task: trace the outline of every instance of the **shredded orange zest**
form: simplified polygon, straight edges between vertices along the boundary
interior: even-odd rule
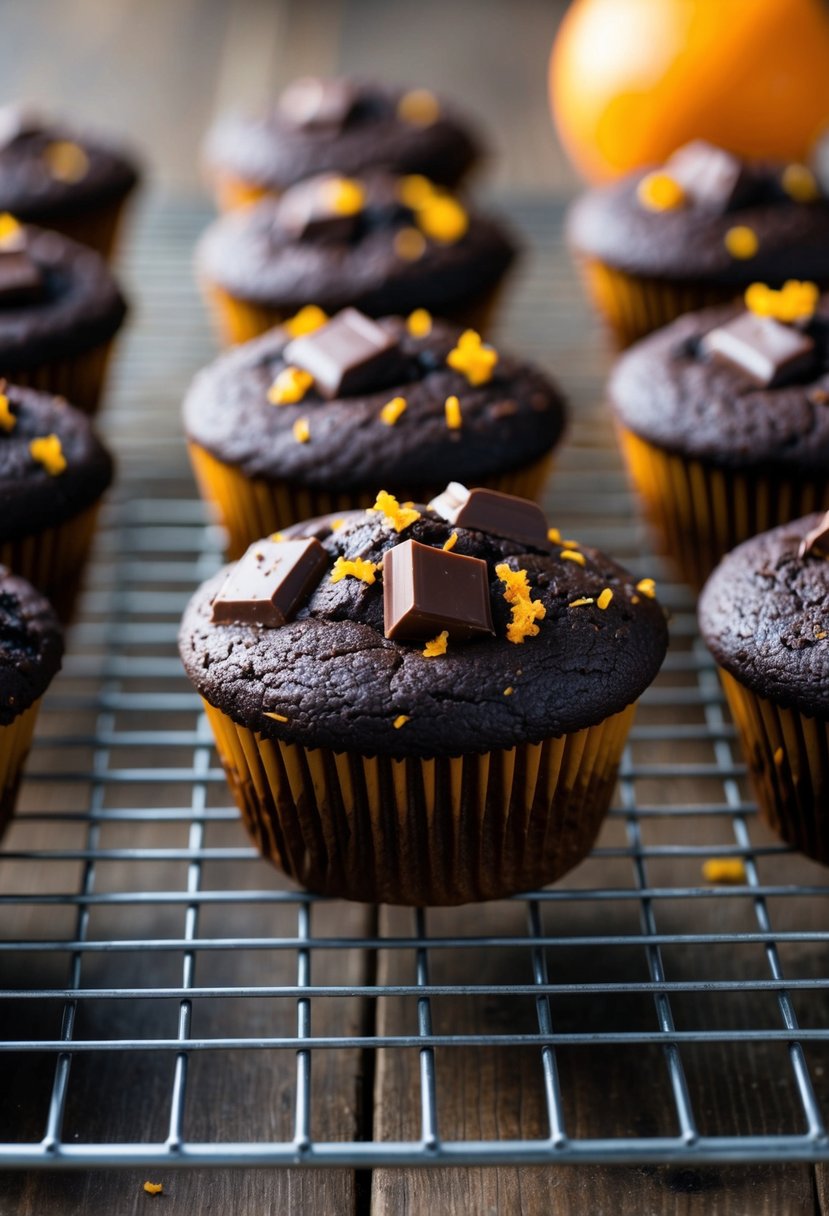
[[[584,555],[577,551],[570,549],[564,549],[560,552],[559,556],[562,560],[571,561],[579,565],[584,566],[585,564],[585,559]]]
[[[157,1195],[163,1192],[163,1183],[154,1183],[146,1180],[143,1186],[143,1190],[150,1195]]]
[[[743,225],[737,225],[727,230],[724,237],[724,243],[727,251],[734,258],[740,260],[746,260],[755,256],[759,247],[759,242],[755,232],[750,227]]]
[[[458,536],[457,532],[453,532],[450,536],[444,543],[442,547],[444,551],[451,551],[455,546],[457,544]]]
[[[440,115],[440,105],[435,95],[428,90],[420,88],[411,90],[403,94],[397,105],[397,117],[403,121],[419,127],[427,127],[436,122]]]
[[[383,423],[389,426],[394,426],[407,407],[407,403],[405,398],[401,396],[396,396],[384,405],[380,412],[380,417]]]
[[[535,622],[546,617],[546,608],[540,600],[532,600],[525,570],[514,571],[504,562],[495,567],[495,574],[505,583],[504,598],[512,607],[512,619],[507,628],[507,639],[514,643],[523,643],[526,637],[538,635],[539,627]]]
[[[513,686],[509,686],[503,690],[503,696],[509,696],[513,694],[514,690]]]
[[[55,476],[63,472],[67,466],[67,462],[64,456],[60,439],[55,433],[40,438],[36,438],[30,441],[29,448],[32,458],[43,466],[50,475]]]
[[[570,602],[569,607],[572,608],[592,604],[596,601],[591,597],[583,597]]]
[[[417,261],[424,253],[426,249],[426,241],[422,233],[414,227],[405,227],[396,233],[393,242],[394,250],[398,257],[405,261]]]
[[[336,559],[331,573],[330,581],[335,584],[350,575],[369,585],[373,585],[376,579],[376,575],[380,565],[361,558],[351,559],[346,559],[341,556]]]
[[[264,712],[264,716],[274,720],[280,722],[284,723],[289,721],[288,717],[284,715],[274,712]]]
[[[453,197],[438,195],[416,212],[416,222],[424,234],[429,238],[441,244],[454,244],[461,240],[467,233],[469,226],[469,217],[464,207]]]
[[[274,542],[282,542],[284,539],[284,535],[282,531],[278,531],[271,534],[268,539]]]
[[[655,598],[656,594],[656,585],[654,579],[650,578],[642,578],[636,585],[635,590],[648,598]]]
[[[379,491],[374,506],[367,509],[372,512],[380,512],[390,521],[397,532],[402,531],[420,518],[420,512],[413,508],[404,505],[400,505],[394,496],[385,491]]]
[[[278,374],[269,388],[267,396],[270,403],[276,405],[294,404],[302,401],[308,391],[314,383],[314,377],[308,372],[293,366],[287,366]]]
[[[774,762],[778,766],[782,765],[785,757],[783,746],[779,746],[775,751],[773,755]]]
[[[631,598],[631,604],[635,605],[639,603],[640,599],[639,595],[634,594]]]
[[[461,428],[463,421],[460,406],[459,398],[455,395],[450,395],[446,400],[444,405],[446,425],[451,430],[457,430]]]
[[[422,653],[423,657],[436,657],[446,653],[448,642],[448,631],[444,630],[434,638],[426,642]]]
[[[740,885],[747,881],[747,876],[744,864],[740,859],[722,858],[714,858],[704,861],[702,868],[703,879],[708,883],[725,885],[729,884]]]
[[[293,435],[296,441],[300,443],[307,443],[310,439],[310,430],[307,418],[300,418],[295,421],[292,428]]]
[[[297,338],[314,332],[327,322],[328,317],[325,311],[317,305],[309,304],[300,309],[296,314],[283,322],[283,327],[292,338]]]
[[[344,518],[337,518],[332,520],[330,526],[332,531],[335,532],[341,530],[344,526],[346,522]]]
[[[337,215],[348,216],[355,215],[362,211],[365,204],[365,191],[360,184],[352,179],[343,177],[335,179],[327,184],[326,191],[331,208]]]
[[[747,308],[756,315],[772,317],[780,322],[787,323],[808,319],[814,314],[819,298],[819,290],[816,283],[788,280],[779,291],[760,283],[751,284],[746,290],[744,300]]]
[[[552,527],[548,529],[547,537],[550,542],[554,544],[558,544],[561,543],[561,534],[558,528]]]
[[[398,181],[397,193],[400,200],[405,206],[415,211],[429,202],[436,194],[435,186],[428,177],[418,174],[411,174],[403,177]]]
[[[82,180],[87,174],[89,169],[89,159],[85,151],[76,143],[69,141],[57,141],[47,145],[43,153],[48,169],[52,177],[60,181],[72,183]]]
[[[681,185],[667,173],[662,171],[655,171],[642,178],[637,188],[637,197],[642,206],[651,211],[658,212],[677,209],[685,203],[685,193]]]
[[[16,218],[8,212],[2,212],[0,215],[0,247],[12,244],[19,239],[22,233],[22,227]]]
[[[11,411],[8,398],[5,394],[0,393],[0,428],[8,433],[12,431],[16,425],[17,419]]]
[[[407,330],[412,337],[419,338],[428,336],[432,328],[432,317],[429,311],[423,308],[417,308],[409,316],[407,320]]]
[[[565,548],[570,549],[578,550],[580,547],[580,542],[570,539],[565,539],[560,542]]]
[[[605,588],[600,594],[596,600],[597,606],[600,610],[606,610],[613,598],[613,591],[609,588]]]
[[[790,163],[784,170],[781,177],[781,184],[785,192],[794,200],[798,202],[812,202],[820,196],[820,189],[814,174],[807,166],[800,163]]]
[[[472,329],[462,332],[457,344],[449,353],[446,360],[448,366],[465,376],[470,385],[477,386],[487,383],[492,379],[494,369],[498,361],[498,355],[494,348],[483,343],[479,334]]]
[[[827,635],[826,631],[819,631],[815,633],[815,639],[820,640],[825,639]]]
[[[393,723],[394,729],[399,729],[403,726],[410,720],[409,716],[400,714],[396,717]]]

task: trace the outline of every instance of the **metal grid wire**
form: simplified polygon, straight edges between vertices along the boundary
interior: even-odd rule
[[[211,347],[189,284],[186,256],[201,215],[170,209],[150,215],[126,269],[145,301],[136,331],[123,353],[108,429],[123,453],[121,490],[109,510],[65,669],[46,703],[19,810],[0,857],[0,1165],[22,1167],[101,1165],[394,1165],[660,1161],[827,1160],[826,999],[829,982],[824,873],[776,843],[757,820],[715,673],[695,634],[692,601],[646,550],[598,404],[602,364],[556,242],[558,215],[529,205],[520,212],[535,252],[508,328],[513,340],[561,367],[580,412],[548,502],[555,522],[620,557],[637,573],[660,575],[660,596],[672,611],[672,647],[663,673],[645,697],[625,755],[615,804],[593,856],[560,885],[482,909],[380,910],[337,904],[297,890],[262,861],[238,825],[198,702],[181,673],[174,644],[178,619],[191,587],[217,567],[221,539],[194,500],[176,435],[177,394]],[[521,1073],[521,1099],[534,1118],[495,1120],[495,1131],[470,1136],[458,1111],[463,1077],[492,1067],[494,1104]],[[746,877],[735,887],[706,886],[699,867],[711,856],[742,859]],[[267,1078],[267,1135],[254,1111]],[[389,1099],[405,1108],[405,1117],[383,1124]],[[728,1116],[713,1113],[723,1092],[729,1094]],[[216,1076],[229,1078],[215,1104]]]

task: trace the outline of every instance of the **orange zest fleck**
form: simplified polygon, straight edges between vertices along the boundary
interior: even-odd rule
[[[570,602],[568,606],[572,608],[593,604],[596,601],[591,597],[582,597]]]
[[[655,598],[656,594],[656,585],[654,579],[650,578],[642,578],[636,585],[635,590],[647,598]]]
[[[445,418],[447,427],[452,430],[456,430],[462,428],[462,417],[459,399],[456,395],[450,395],[445,402]]]
[[[397,190],[398,197],[403,205],[415,211],[422,207],[434,197],[436,193],[435,187],[431,180],[421,174],[410,174],[403,177],[398,181]]]
[[[336,518],[331,521],[330,525],[332,532],[336,532],[342,529],[346,522],[344,518]]]
[[[514,686],[507,686],[503,691],[503,696],[509,696],[513,695],[514,691]]]
[[[0,428],[8,433],[13,430],[17,422],[17,418],[11,411],[8,396],[4,393],[0,393]]]
[[[743,885],[747,880],[747,874],[742,860],[735,858],[711,858],[704,862],[702,868],[703,879],[707,882],[713,884],[730,885]]]
[[[443,630],[436,637],[426,642],[422,653],[423,657],[436,657],[446,653],[448,642],[448,630]]]
[[[2,212],[0,215],[0,247],[11,246],[20,240],[22,236],[22,226],[14,216],[8,212]]]
[[[163,1191],[163,1183],[156,1183],[149,1181],[145,1181],[143,1185],[143,1190],[150,1195],[160,1195]]]
[[[295,366],[286,366],[275,378],[268,391],[267,398],[270,403],[276,405],[294,404],[302,401],[314,382],[314,377],[308,372]]]
[[[432,92],[426,89],[420,88],[408,91],[401,96],[397,106],[397,115],[399,119],[412,125],[420,127],[430,126],[436,122],[440,115],[440,105],[438,100]]]
[[[537,635],[540,627],[535,623],[546,616],[546,607],[540,600],[532,600],[526,570],[513,571],[508,564],[502,563],[495,567],[495,574],[505,583],[504,598],[511,606],[512,617],[507,629],[507,640],[520,645],[527,637]]]
[[[727,252],[734,258],[738,260],[748,260],[755,256],[759,247],[759,242],[756,234],[750,227],[743,225],[737,225],[728,229],[724,237],[724,242]]]
[[[380,512],[389,520],[397,533],[402,531],[420,518],[420,512],[414,508],[400,505],[394,496],[385,491],[379,491],[373,508],[367,508],[371,512]]]
[[[437,195],[416,211],[416,222],[423,233],[430,239],[442,244],[454,244],[461,240],[466,234],[469,228],[469,217],[464,207],[455,199],[449,196]]]
[[[409,716],[401,714],[394,719],[393,724],[394,729],[398,730],[403,726],[410,720]]]
[[[458,536],[457,532],[453,532],[450,536],[444,543],[442,547],[444,551],[451,551],[455,546],[457,544]]]
[[[393,245],[395,253],[402,261],[417,261],[424,253],[426,249],[426,240],[422,233],[415,227],[408,226],[399,230],[394,236]]]
[[[585,558],[583,554],[573,549],[562,549],[559,556],[562,560],[573,562],[581,566],[585,566]]]
[[[278,722],[285,723],[289,721],[287,716],[274,712],[264,712],[263,716],[264,716]]]
[[[413,311],[407,319],[407,328],[408,332],[412,337],[419,338],[428,336],[432,328],[432,317],[429,311],[423,308],[418,308]]]
[[[71,141],[56,141],[47,145],[43,154],[49,172],[54,179],[65,182],[72,183],[82,180],[87,174],[89,169],[89,159],[83,148]]]
[[[665,171],[654,171],[642,178],[637,187],[637,196],[640,203],[648,210],[656,212],[674,210],[682,206],[685,201],[685,193],[681,185]]]
[[[561,533],[559,529],[554,527],[548,529],[547,537],[548,541],[554,544],[561,544]]]
[[[492,378],[498,359],[498,355],[494,348],[484,343],[476,331],[469,329],[462,333],[456,345],[447,356],[446,362],[449,367],[463,375],[471,386],[479,386],[489,382]]]
[[[405,398],[401,396],[396,396],[384,405],[380,412],[381,421],[386,425],[391,426],[395,425],[408,406]]]
[[[361,558],[346,559],[339,555],[334,564],[330,577],[331,583],[336,583],[349,576],[356,578],[368,585],[374,585],[380,565]]]
[[[281,543],[284,539],[284,535],[282,531],[278,531],[271,534],[268,539],[274,542]]]
[[[607,609],[613,598],[613,590],[605,587],[598,597],[596,601],[598,608],[603,611]]]
[[[300,443],[307,443],[310,439],[310,430],[307,418],[300,418],[295,421],[292,428],[293,435],[296,441]]]
[[[336,215],[349,216],[358,214],[363,210],[365,203],[365,192],[363,188],[357,181],[344,177],[332,179],[326,186],[327,199],[332,210]]]
[[[297,313],[283,322],[283,327],[292,338],[297,338],[314,332],[327,322],[328,318],[327,313],[317,305],[309,304],[300,309]]]
[[[31,440],[29,446],[30,454],[35,461],[43,466],[50,475],[57,476],[67,468],[67,462],[62,449],[61,441],[55,433]]]
[[[783,764],[785,756],[784,750],[782,746],[778,746],[773,755],[774,762],[778,767]]]
[[[786,166],[781,176],[781,184],[784,190],[795,202],[810,202],[816,200],[820,195],[820,189],[814,174],[805,164],[795,162]]]
[[[756,315],[770,317],[784,323],[791,323],[801,320],[807,320],[814,314],[819,300],[819,290],[816,284],[808,281],[788,280],[781,289],[775,290],[762,283],[751,284],[745,291],[744,300],[747,308]]]

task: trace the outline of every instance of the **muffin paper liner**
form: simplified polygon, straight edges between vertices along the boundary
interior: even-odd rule
[[[203,289],[221,341],[225,345],[234,345],[249,341],[281,323],[296,310],[286,311],[266,307],[235,297],[213,283],[203,283]],[[500,297],[501,283],[486,291],[478,294],[474,300],[461,301],[451,308],[433,311],[440,316],[484,333],[489,329]]]
[[[0,563],[26,579],[50,600],[62,622],[70,621],[81,584],[85,565],[94,535],[99,506],[98,502],[56,526],[9,541],[0,541]]]
[[[30,748],[40,704],[39,699],[20,714],[8,725],[0,727],[0,835],[1,837],[13,813],[23,766]]]
[[[0,366],[0,375],[5,375],[12,383],[61,396],[88,415],[94,415],[97,411],[114,342],[110,341],[65,359],[40,364],[32,368],[13,368],[7,371]]]
[[[818,510],[829,510],[829,469],[824,477],[799,477],[794,469],[787,475],[729,469],[667,452],[620,426],[618,430],[620,444],[634,485],[644,505],[646,516],[661,538],[663,551],[674,561],[684,577],[697,591],[723,556],[741,542],[761,532]]]
[[[189,453],[196,480],[203,498],[215,506],[228,534],[228,555],[232,558],[240,557],[251,543],[290,525],[322,515],[372,507],[378,491],[337,491],[304,486],[294,483],[246,477],[238,468],[220,461],[198,444],[189,442]],[[540,459],[519,468],[476,480],[475,484],[526,498],[537,499],[552,467],[551,453],[547,453]],[[428,502],[445,488],[443,483],[403,488],[392,487],[400,501]]]
[[[108,261],[112,260],[127,199],[126,195],[114,202],[108,202],[93,209],[85,210],[81,213],[72,213],[56,217],[50,216],[44,227],[57,231],[78,242],[95,250]]]
[[[741,741],[759,809],[772,830],[788,844],[825,865],[829,865],[829,721],[783,707],[754,693],[721,668],[720,677]]]
[[[733,285],[720,287],[698,282],[678,282],[634,276],[612,268],[598,260],[576,256],[588,297],[609,326],[617,345],[623,348],[686,313],[713,305],[725,303],[742,296],[742,289]]]
[[[231,789],[247,827],[262,853],[299,883],[316,892],[367,902],[448,905],[498,898],[554,882],[582,860],[591,849],[611,801],[620,757],[635,711],[635,704],[593,727],[541,742],[478,755],[401,759],[303,747],[262,737],[205,702],[205,708]]]

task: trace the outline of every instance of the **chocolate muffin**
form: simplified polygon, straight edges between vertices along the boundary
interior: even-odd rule
[[[98,254],[60,234],[18,224],[9,214],[0,215],[0,375],[26,385],[66,397],[87,413],[94,413],[99,401],[112,342],[126,315],[126,304],[106,264]]]
[[[407,312],[422,307],[480,329],[489,315],[497,288],[515,257],[515,243],[498,222],[467,209],[452,195],[420,176],[397,177],[375,170],[354,179],[325,174],[290,187],[278,200],[267,199],[241,212],[223,216],[207,229],[196,251],[198,273],[226,341],[239,342],[253,338],[310,303],[330,313],[351,305],[374,317]]]
[[[93,248],[107,259],[111,255],[125,202],[138,183],[139,171],[132,154],[100,137],[59,120],[51,121],[32,107],[16,104],[0,107],[0,212],[9,212],[22,221],[54,230]]]
[[[480,143],[469,122],[427,89],[409,89],[353,79],[304,77],[289,85],[271,108],[262,115],[224,115],[207,134],[203,156],[206,172],[223,211],[251,204],[267,194],[277,195],[301,179],[329,172],[352,175],[380,165],[398,174],[421,174],[448,187],[457,184],[480,155]]]
[[[371,505],[383,485],[394,484],[404,499],[428,500],[452,477],[534,498],[540,491],[565,423],[565,407],[558,389],[540,370],[482,342],[478,335],[419,310],[407,320],[394,316],[376,322],[350,308],[326,323],[318,313],[299,315],[299,329],[320,321],[319,328],[294,337],[295,320],[225,354],[197,376],[184,402],[184,423],[194,470],[205,499],[215,504],[229,535],[229,555],[238,557],[253,540],[312,515]]]
[[[197,591],[183,617],[179,647],[187,674],[202,696],[232,791],[261,850],[296,879],[313,890],[355,899],[417,904],[448,904],[498,897],[553,881],[587,855],[608,807],[636,700],[655,676],[666,651],[666,626],[650,580],[639,583],[603,554],[560,540],[537,505],[522,499],[453,484],[427,508],[402,506],[385,492],[372,510],[297,525],[278,540],[256,542],[236,566],[225,568]]]
[[[680,148],[663,167],[634,173],[582,196],[571,209],[567,223],[568,242],[584,272],[588,291],[622,347],[668,323],[683,313],[739,297],[748,285],[758,280],[779,288],[786,279],[809,279],[829,288],[829,205],[813,173],[804,165],[746,161],[701,140]]]
[[[741,541],[776,524],[829,504],[829,296],[819,297],[815,284],[791,282],[778,292],[756,283],[746,294],[746,302],[689,314],[630,348],[617,363],[609,382],[609,396],[632,479],[667,552],[690,583],[698,588],[722,556]]]
[[[719,665],[722,682],[740,736],[760,810],[773,829],[791,845],[824,864],[829,864],[829,653],[829,515],[812,514],[752,538],[725,557],[706,584],[699,602],[700,627],[705,641]]]
[[[22,769],[30,747],[41,697],[60,668],[63,651],[62,632],[54,611],[46,599],[24,580],[0,566],[0,835],[13,812]]]

